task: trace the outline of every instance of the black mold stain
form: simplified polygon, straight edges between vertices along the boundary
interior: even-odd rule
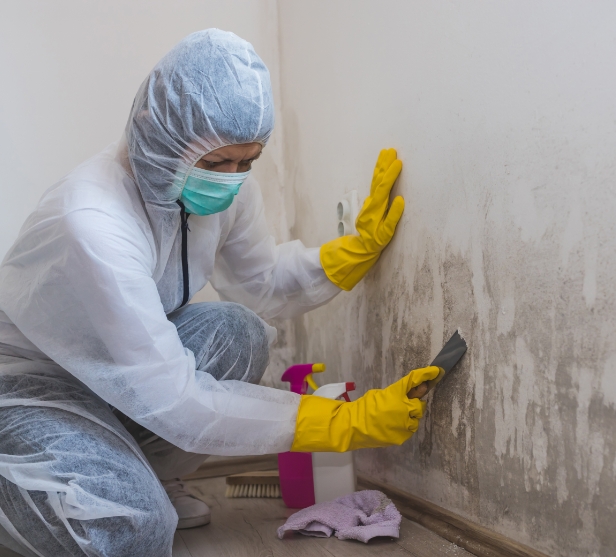
[[[438,349],[435,338],[440,336],[441,344],[460,326],[470,348],[457,370],[430,396],[425,419],[414,439],[400,447],[357,452],[356,461],[361,470],[555,556],[576,555],[616,556],[616,407],[602,396],[601,383],[605,366],[614,353],[613,327],[616,303],[599,284],[596,302],[590,309],[583,297],[584,258],[574,252],[565,271],[555,256],[559,246],[549,239],[532,245],[515,238],[486,234],[482,249],[483,267],[474,269],[465,256],[425,243],[420,258],[412,262],[388,252],[353,293],[343,294],[329,306],[302,319],[306,329],[298,329],[297,341],[306,357],[316,345],[310,337],[317,329],[325,332],[317,348],[333,370],[348,358],[352,375],[338,380],[356,380],[359,392],[388,385],[413,368],[427,365]],[[509,324],[499,329],[500,303],[510,295],[514,302]],[[614,279],[603,276],[604,285]]]

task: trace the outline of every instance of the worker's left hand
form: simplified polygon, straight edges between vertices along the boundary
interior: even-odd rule
[[[323,245],[320,251],[321,263],[326,274],[331,281],[344,290],[351,290],[377,261],[380,254],[393,237],[396,226],[401,217],[404,207],[404,200],[399,195],[393,200],[388,211],[388,203],[391,190],[402,168],[402,162],[398,160],[395,149],[383,149],[380,154],[374,170],[370,193],[357,217],[356,224],[359,236],[349,235],[338,238]]]
[[[370,448],[401,444],[407,440],[417,431],[420,419],[423,415],[426,403],[416,398],[409,399],[407,395],[412,389],[424,383],[436,379],[440,372],[440,368],[433,366],[412,371],[405,377],[386,388],[370,390],[354,402],[344,402],[311,395],[303,395],[299,405],[294,441],[290,451],[305,452],[317,452],[321,451],[342,452],[363,448]]]

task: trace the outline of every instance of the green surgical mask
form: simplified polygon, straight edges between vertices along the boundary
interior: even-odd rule
[[[226,173],[210,171],[194,167],[192,167],[185,179],[180,200],[184,204],[186,212],[202,216],[208,215],[224,211],[231,205],[235,196],[239,192],[239,188],[249,175],[250,171],[239,173]]]

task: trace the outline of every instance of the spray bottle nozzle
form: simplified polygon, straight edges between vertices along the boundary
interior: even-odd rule
[[[281,379],[290,383],[290,391],[300,394],[306,394],[308,386],[317,391],[318,387],[314,381],[311,373],[320,373],[325,371],[326,367],[324,363],[317,363],[313,364],[296,364],[287,369],[282,376]]]
[[[340,383],[333,383],[322,386],[314,393],[314,396],[320,396],[324,398],[337,399],[343,398],[347,402],[351,402],[347,392],[354,391],[356,387],[354,382],[342,382]]]

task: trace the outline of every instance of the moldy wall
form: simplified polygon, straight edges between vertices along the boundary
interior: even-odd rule
[[[426,365],[458,326],[471,346],[461,368],[430,398],[426,419],[414,439],[402,447],[358,452],[359,469],[552,555],[615,555],[616,363],[616,200],[615,9],[613,3],[572,1],[464,2],[314,0],[279,2],[282,110],[285,184],[282,190],[291,234],[314,247],[336,236],[336,204],[344,192],[357,188],[362,198],[368,193],[373,164],[381,147],[395,147],[405,166],[395,190],[406,198],[406,210],[394,240],[361,285],[293,323],[298,361],[326,361],[330,369],[320,381],[355,380],[360,392],[392,383],[410,369]]]

